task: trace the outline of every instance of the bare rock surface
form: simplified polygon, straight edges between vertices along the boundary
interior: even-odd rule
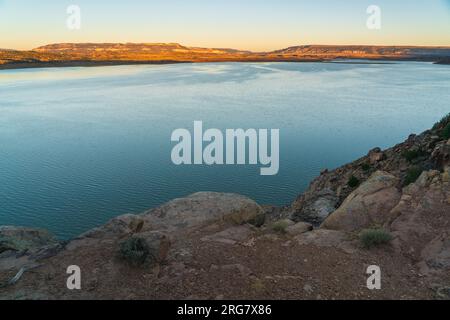
[[[294,236],[308,232],[313,230],[313,226],[311,224],[304,222],[299,222],[295,224],[287,227],[286,229],[286,233],[290,235]]]
[[[335,191],[330,188],[326,187],[317,192],[305,193],[302,200],[302,208],[301,212],[297,211],[293,214],[293,219],[297,221],[307,221],[315,224],[319,224],[327,218],[331,213],[335,211],[339,199]]]
[[[222,243],[227,244],[235,244],[247,240],[252,233],[251,227],[247,226],[234,226],[229,228],[211,235],[206,236],[201,239],[203,241],[210,241]]]
[[[318,229],[308,233],[304,233],[295,237],[295,239],[299,244],[304,245],[314,245],[317,247],[326,247],[339,249],[347,253],[354,253],[358,248],[351,242],[351,238],[345,233],[341,231],[320,229]]]
[[[187,197],[173,200],[160,207],[144,213],[144,219],[149,222],[152,227],[157,228],[164,228],[170,230],[174,230],[182,228],[189,228],[198,226],[217,221],[229,222],[240,225],[251,221],[260,215],[264,214],[263,209],[254,201],[244,196],[233,194],[206,192],[200,192]]]
[[[448,169],[441,173],[438,171],[431,171],[423,172],[417,181],[403,189],[403,194],[401,200],[398,204],[391,212],[391,218],[392,222],[388,224],[388,227],[396,238],[394,244],[398,250],[404,252],[410,256],[420,265],[422,273],[445,273],[450,275],[450,183],[445,179]]]
[[[389,219],[389,212],[398,202],[400,198],[400,193],[396,186],[398,183],[399,179],[389,173],[377,171],[366,181],[348,196],[341,206],[326,219],[321,226],[321,228],[347,231],[352,231],[359,230],[373,226],[382,225]]]

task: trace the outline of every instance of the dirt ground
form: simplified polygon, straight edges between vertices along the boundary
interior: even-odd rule
[[[218,232],[224,230],[224,226],[210,226],[186,235],[173,243],[167,260],[161,264],[132,267],[118,257],[118,241],[105,241],[94,246],[83,246],[70,250],[65,250],[55,256],[43,261],[40,267],[27,271],[15,285],[0,289],[0,298],[5,299],[434,299],[437,295],[429,278],[419,274],[412,261],[400,255],[388,246],[369,250],[361,249],[355,241],[349,243],[352,250],[329,246],[304,245],[291,236],[269,232],[262,232],[245,226],[229,237],[213,238]],[[81,268],[82,290],[69,290],[66,286],[67,277],[66,268],[71,265],[77,265]],[[366,270],[369,265],[378,265],[381,269],[381,290],[369,290],[366,285],[367,277]],[[16,271],[0,273],[0,282],[14,277]]]

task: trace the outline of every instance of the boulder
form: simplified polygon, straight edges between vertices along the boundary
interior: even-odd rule
[[[313,230],[313,226],[311,224],[304,222],[299,222],[286,228],[286,233],[292,236],[294,236]]]
[[[381,171],[377,171],[366,181],[362,184],[346,198],[340,207],[334,212],[322,223],[321,228],[327,229],[347,231],[356,231],[376,225],[382,225],[389,220],[390,214],[390,210],[396,206],[400,199],[401,194],[397,188],[399,182],[398,178],[386,172]]]
[[[254,201],[244,196],[234,194],[207,192],[200,192],[186,197],[173,200],[159,207],[137,215],[133,214],[127,214],[113,218],[103,226],[91,230],[83,234],[72,241],[67,245],[67,249],[72,250],[84,246],[92,246],[106,239],[122,239],[129,236],[136,235],[140,236],[144,233],[157,230],[161,231],[167,234],[190,228],[200,227],[215,222],[228,222],[236,225],[240,225],[248,223],[256,225],[261,225],[264,221],[265,214],[263,209]]]
[[[329,215],[336,210],[336,206],[339,200],[338,196],[334,191],[329,188],[325,188],[318,191],[313,195],[304,200],[301,210],[293,212],[292,219],[295,221],[306,221],[318,225],[324,221]]]
[[[385,155],[381,150],[380,148],[375,148],[368,153],[369,162],[372,164],[374,164],[385,159]]]
[[[235,194],[207,192],[200,192],[187,197],[173,200],[157,208],[144,213],[143,218],[153,227],[157,229],[162,228],[172,230],[176,230],[182,228],[198,227],[210,223],[220,221],[227,222],[240,225],[257,220],[258,217],[264,214],[263,209],[255,202],[247,197]]]

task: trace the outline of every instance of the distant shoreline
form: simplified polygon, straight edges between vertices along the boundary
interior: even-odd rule
[[[255,59],[229,60],[227,59],[219,60],[190,61],[168,60],[137,61],[83,61],[39,62],[24,62],[0,64],[0,70],[24,69],[35,68],[50,68],[73,67],[93,67],[135,65],[160,65],[173,64],[204,63],[256,63],[279,62],[293,62],[297,63],[314,62],[333,62],[320,59],[315,60],[307,59],[302,60],[294,59],[269,59],[265,60]]]
[[[331,60],[317,59],[251,59],[229,60],[225,59],[221,60],[190,61],[168,60],[142,61],[119,61],[115,60],[109,61],[68,61],[36,62],[23,62],[0,64],[0,70],[30,69],[45,68],[83,67],[95,67],[137,65],[164,65],[173,64],[204,63],[274,63],[278,62],[303,63],[333,63],[338,64],[342,63],[349,64],[389,64],[397,62],[425,62],[437,64],[450,64],[447,62],[431,61],[427,60],[411,59],[392,59],[388,58],[380,59],[368,59],[342,58],[338,60],[336,59]]]
[[[0,65],[0,70],[26,69],[43,68],[52,68],[75,67],[94,67],[109,66],[132,65],[154,65],[188,63],[192,63],[189,61],[177,61],[163,60],[161,61],[81,61],[43,62],[31,62],[9,63]]]

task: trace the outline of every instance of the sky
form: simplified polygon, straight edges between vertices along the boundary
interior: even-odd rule
[[[67,42],[175,42],[190,46],[229,48],[258,51],[268,51],[296,45],[313,44],[416,45],[450,46],[450,0],[265,0],[70,0],[0,0],[0,48],[23,49],[31,49],[45,44]],[[71,5],[78,5],[81,11],[81,29],[71,31],[66,24],[68,16],[66,8]],[[367,29],[366,22],[369,16],[366,11],[369,5],[377,5],[381,10],[381,28],[377,30]]]

